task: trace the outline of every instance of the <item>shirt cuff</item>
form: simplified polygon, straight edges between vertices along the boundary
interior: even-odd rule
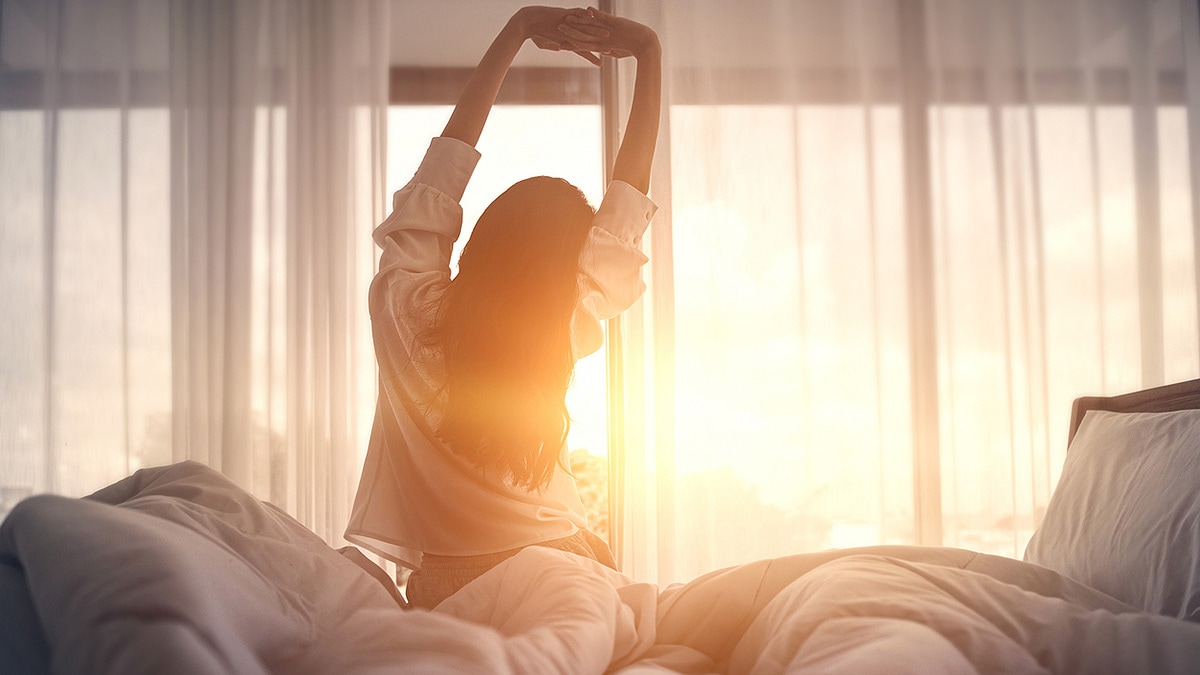
[[[658,207],[655,203],[635,187],[622,181],[615,180],[610,183],[593,221],[593,225],[602,228],[621,240],[640,247],[641,239]]]
[[[460,140],[447,137],[435,137],[431,141],[428,149],[413,179],[413,183],[427,185],[450,197],[456,201],[460,201],[475,167],[481,156],[474,147]]]

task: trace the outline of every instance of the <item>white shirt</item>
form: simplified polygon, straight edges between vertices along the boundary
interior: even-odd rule
[[[369,298],[374,344],[380,373],[379,394],[373,428],[346,539],[395,562],[419,570],[423,553],[460,556],[496,553],[570,535],[588,526],[573,478],[557,465],[545,491],[529,491],[483,473],[440,441],[421,410],[437,397],[445,376],[438,355],[420,344],[417,337],[429,326],[430,314],[450,282],[449,258],[462,226],[461,198],[480,155],[472,146],[452,138],[434,138],[413,179],[394,195],[392,213],[374,232],[374,240],[382,249],[379,270],[371,286]],[[630,307],[645,290],[640,271],[647,259],[640,250],[641,238],[657,208],[644,194],[624,182],[613,181],[597,211],[580,255],[580,300],[572,320],[572,344],[577,358],[597,350],[602,342],[601,322]]]

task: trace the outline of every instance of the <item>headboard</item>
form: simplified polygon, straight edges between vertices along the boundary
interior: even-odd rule
[[[1073,403],[1069,433],[1069,441],[1073,439],[1087,410],[1100,410],[1116,412],[1165,412],[1200,408],[1200,379],[1196,379],[1109,397],[1090,396],[1077,398]]]

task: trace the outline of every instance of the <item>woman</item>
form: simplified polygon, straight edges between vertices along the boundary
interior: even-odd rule
[[[509,20],[474,70],[441,136],[433,140],[413,179],[394,195],[393,213],[373,233],[383,252],[369,298],[380,378],[379,399],[369,448],[346,538],[413,570],[406,592],[412,605],[430,608],[480,574],[528,545],[540,545],[569,551],[615,565],[605,543],[589,531],[574,481],[563,466],[568,418],[564,400],[575,361],[598,348],[602,338],[600,322],[628,308],[642,293],[640,240],[656,208],[646,196],[659,122],[662,55],[656,34],[646,26],[596,10],[525,7]],[[495,200],[482,214],[461,256],[458,275],[450,278],[450,253],[462,226],[459,201],[480,154],[474,149],[508,67],[527,38],[543,49],[573,51],[597,66],[601,55],[636,58],[637,74],[629,119],[602,205],[594,213],[580,191],[561,179],[538,177],[520,181]]]

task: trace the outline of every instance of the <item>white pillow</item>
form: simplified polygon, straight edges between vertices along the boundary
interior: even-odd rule
[[[1025,550],[1025,560],[1054,570],[1146,611],[1200,622],[1200,410],[1159,413],[1117,413],[1089,410],[1070,446],[1060,481],[1049,503],[1044,520]]]

